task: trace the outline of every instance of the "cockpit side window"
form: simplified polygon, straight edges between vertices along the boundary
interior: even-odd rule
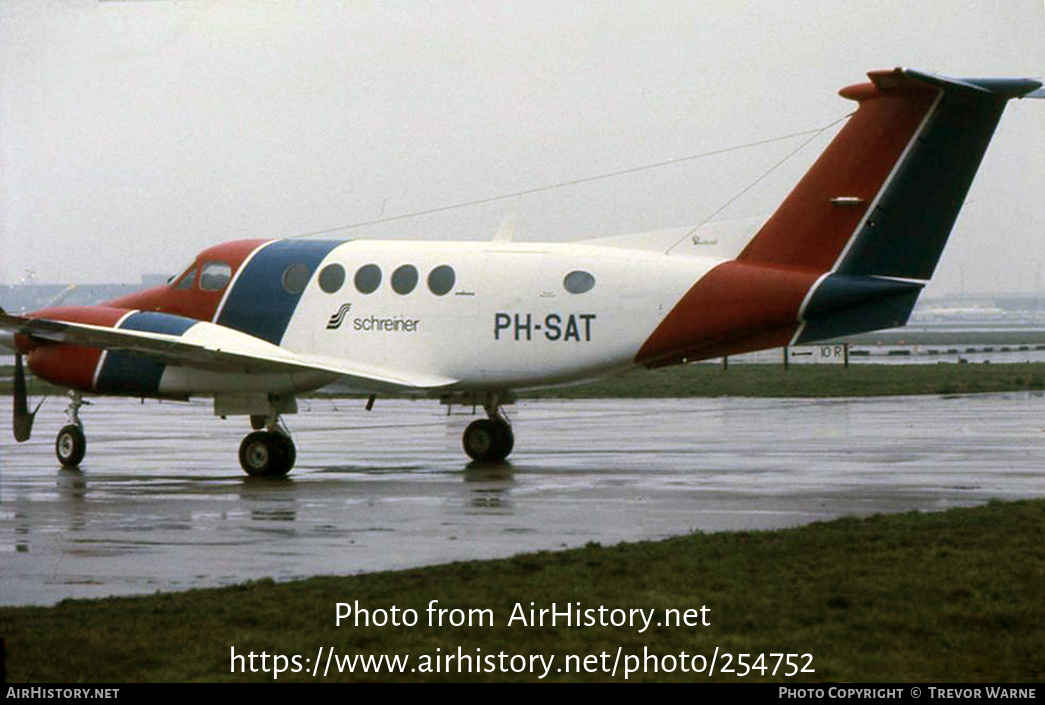
[[[201,267],[200,280],[200,289],[207,291],[219,291],[225,288],[231,279],[231,268],[227,263],[219,261],[209,261],[203,263]]]

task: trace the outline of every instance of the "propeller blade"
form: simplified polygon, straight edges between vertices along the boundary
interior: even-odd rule
[[[21,354],[15,354],[14,393],[14,411],[13,426],[14,436],[17,442],[23,442],[29,440],[36,412],[28,412],[28,405],[25,376]]]

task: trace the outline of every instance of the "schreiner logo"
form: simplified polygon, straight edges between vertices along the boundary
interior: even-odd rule
[[[327,323],[326,328],[330,330],[337,330],[341,325],[345,317],[351,308],[351,303],[344,303],[336,313],[331,316]]]
[[[417,331],[420,320],[398,315],[382,317],[372,315],[367,317],[357,317],[352,319],[352,330],[368,332],[399,332],[412,333]],[[326,330],[336,330],[341,327],[352,307],[352,303],[344,303],[329,319],[326,326]]]

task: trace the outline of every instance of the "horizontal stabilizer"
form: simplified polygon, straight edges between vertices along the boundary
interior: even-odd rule
[[[941,76],[912,69],[905,69],[905,75],[920,81],[947,89],[963,89],[979,93],[990,94],[1004,100],[1026,97],[1037,89],[1042,88],[1042,81],[1026,78],[969,78],[961,79]]]
[[[803,326],[795,341],[799,344],[843,336],[864,331],[897,327],[905,324],[923,287],[923,283],[866,276],[854,276],[833,274],[823,279],[814,291],[800,315],[804,322]]]

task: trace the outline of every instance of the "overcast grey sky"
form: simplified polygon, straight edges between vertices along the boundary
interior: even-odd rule
[[[1042,0],[703,0],[699,1],[525,0],[313,2],[19,0],[0,2],[0,283],[15,283],[30,269],[41,282],[136,281],[143,272],[174,272],[205,246],[233,238],[287,236],[541,186],[827,125],[853,108],[836,89],[863,80],[866,70],[903,65],[952,76],[1045,75],[1045,8]],[[791,142],[473,208],[330,235],[349,238],[488,239],[509,210],[517,212],[517,239],[559,241],[698,223],[795,146]],[[932,290],[1030,290],[1045,278],[1045,103],[1011,103],[947,249]],[[823,146],[823,138],[724,212],[721,219],[767,215]]]

